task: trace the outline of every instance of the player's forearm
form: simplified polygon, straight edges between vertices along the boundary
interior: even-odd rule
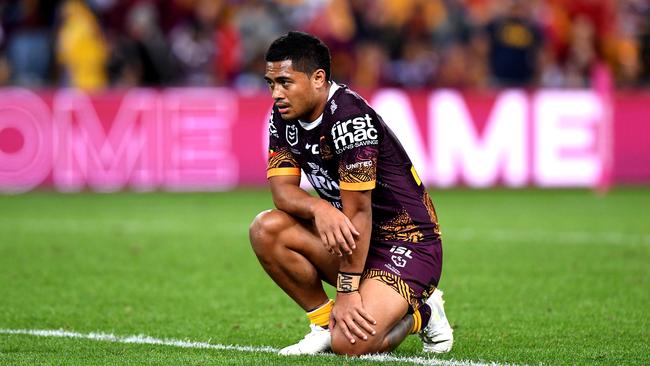
[[[353,224],[361,234],[355,242],[356,247],[351,254],[344,255],[341,260],[339,270],[340,272],[355,273],[361,273],[364,269],[370,242],[370,236],[371,218],[370,216],[362,218],[360,216],[362,215],[356,215],[356,217],[351,219]]]
[[[364,269],[370,242],[372,226],[372,213],[370,201],[370,192],[367,192],[363,199],[354,201],[344,200],[343,207],[343,212],[350,220],[360,234],[355,241],[356,248],[350,254],[342,256],[339,271],[351,273],[361,273]]]
[[[314,218],[314,209],[319,205],[317,204],[326,203],[322,199],[312,196],[304,190],[297,186],[289,184],[284,184],[277,186],[272,186],[272,193],[274,204],[278,209],[295,216],[310,220]]]

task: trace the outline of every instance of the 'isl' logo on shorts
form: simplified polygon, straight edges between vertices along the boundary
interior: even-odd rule
[[[390,252],[396,254],[391,256],[391,259],[396,266],[402,268],[406,266],[407,262],[407,260],[402,257],[402,255],[408,259],[412,259],[412,251],[404,247],[398,246],[393,246],[390,250]]]

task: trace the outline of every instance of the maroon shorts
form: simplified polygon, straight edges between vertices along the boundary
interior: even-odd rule
[[[431,242],[410,243],[410,242],[371,241],[363,275],[363,279],[373,279],[384,283],[391,287],[407,300],[413,310],[417,310],[426,300],[436,287],[440,279],[442,266],[442,245],[439,239]]]

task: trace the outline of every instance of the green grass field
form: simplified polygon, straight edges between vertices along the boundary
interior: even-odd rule
[[[277,289],[259,266],[248,244],[247,226],[256,213],[273,205],[267,191],[241,191],[205,194],[61,194],[42,192],[0,198],[0,365],[206,365],[215,364],[378,365],[386,362],[325,356],[284,358],[269,352],[205,349],[12,334],[6,330],[60,329],[83,333],[100,332],[123,336],[142,334],[157,338],[278,348],[301,339],[307,330],[305,314]],[[583,190],[482,190],[445,190],[432,192],[443,228],[445,259],[441,287],[445,292],[447,313],[455,330],[456,344],[451,354],[433,357],[422,353],[419,338],[411,337],[394,352],[392,364],[407,363],[407,357],[441,360],[440,365],[468,364],[472,361],[519,364],[650,365],[650,189],[617,189],[603,199]]]

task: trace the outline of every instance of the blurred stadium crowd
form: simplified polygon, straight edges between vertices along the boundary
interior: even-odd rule
[[[476,88],[513,86],[536,87],[589,87],[591,70],[597,63],[609,65],[619,87],[650,87],[650,0],[85,0],[0,0],[0,85],[16,85],[39,88],[62,86],[73,86],[89,90],[138,86],[229,86],[245,91],[263,89],[264,52],[273,39],[291,29],[299,29],[319,35],[332,49],[334,79],[362,88],[389,86],[413,88],[443,87]]]

